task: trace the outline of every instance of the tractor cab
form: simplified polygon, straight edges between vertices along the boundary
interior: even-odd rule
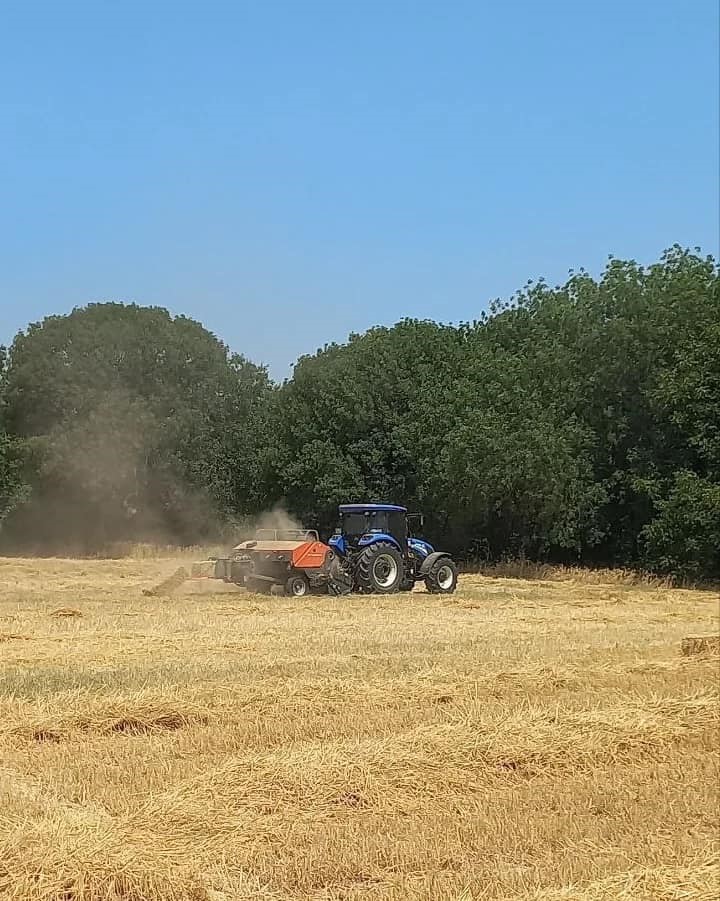
[[[408,534],[407,519],[407,508],[389,504],[349,504],[340,506],[340,527],[329,543],[343,553],[349,548],[357,549],[379,540],[391,541],[404,555],[406,550]]]

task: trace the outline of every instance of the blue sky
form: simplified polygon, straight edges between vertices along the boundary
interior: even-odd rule
[[[510,295],[532,277],[561,281],[571,267],[600,272],[609,254],[650,262],[675,241],[716,253],[718,242],[718,9],[716,0],[544,0],[450,0],[446,2],[275,0],[182,2],[2,0],[0,12],[0,344],[31,321],[93,301],[118,300],[161,305],[199,319],[236,349],[285,377],[297,356],[358,330],[410,316],[456,321],[475,318],[493,297]]]

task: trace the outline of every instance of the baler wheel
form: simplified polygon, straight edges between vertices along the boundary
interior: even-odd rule
[[[307,577],[301,573],[295,573],[288,578],[285,584],[285,594],[296,597],[303,597],[310,593],[310,586]]]

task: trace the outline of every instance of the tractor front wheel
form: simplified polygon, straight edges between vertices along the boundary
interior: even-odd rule
[[[393,593],[398,591],[404,579],[404,561],[398,550],[387,542],[378,542],[367,547],[361,552],[357,563],[356,574],[357,587],[364,593],[379,593],[384,594]]]
[[[456,589],[458,578],[458,572],[456,564],[448,557],[441,557],[432,566],[430,570],[425,577],[425,582],[428,592],[433,593],[453,593]]]

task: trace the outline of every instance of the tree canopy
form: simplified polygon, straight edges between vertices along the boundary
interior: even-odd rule
[[[13,516],[9,531],[29,543],[76,540],[81,547],[134,535],[156,536],[173,540],[189,540],[214,530],[218,516],[263,505],[257,493],[256,455],[249,453],[257,439],[256,418],[261,418],[262,397],[270,388],[265,370],[230,352],[225,345],[198,323],[184,317],[172,317],[163,309],[109,303],[96,304],[34,324],[17,336],[9,351],[4,386],[4,427],[24,448],[29,499]]]
[[[0,518],[6,516],[2,541],[27,542],[31,536],[98,544],[115,537],[169,536],[178,541],[199,540],[236,519],[282,503],[307,525],[330,530],[340,501],[396,501],[425,511],[429,536],[457,554],[497,558],[522,555],[542,560],[636,566],[698,578],[720,578],[720,294],[715,260],[676,246],[650,267],[612,258],[599,279],[579,270],[558,287],[532,282],[506,302],[496,302],[478,320],[456,326],[408,319],[389,327],[376,327],[299,359],[289,380],[272,386],[264,369],[235,354],[198,323],[158,308],[98,303],[27,327],[0,359]]]

